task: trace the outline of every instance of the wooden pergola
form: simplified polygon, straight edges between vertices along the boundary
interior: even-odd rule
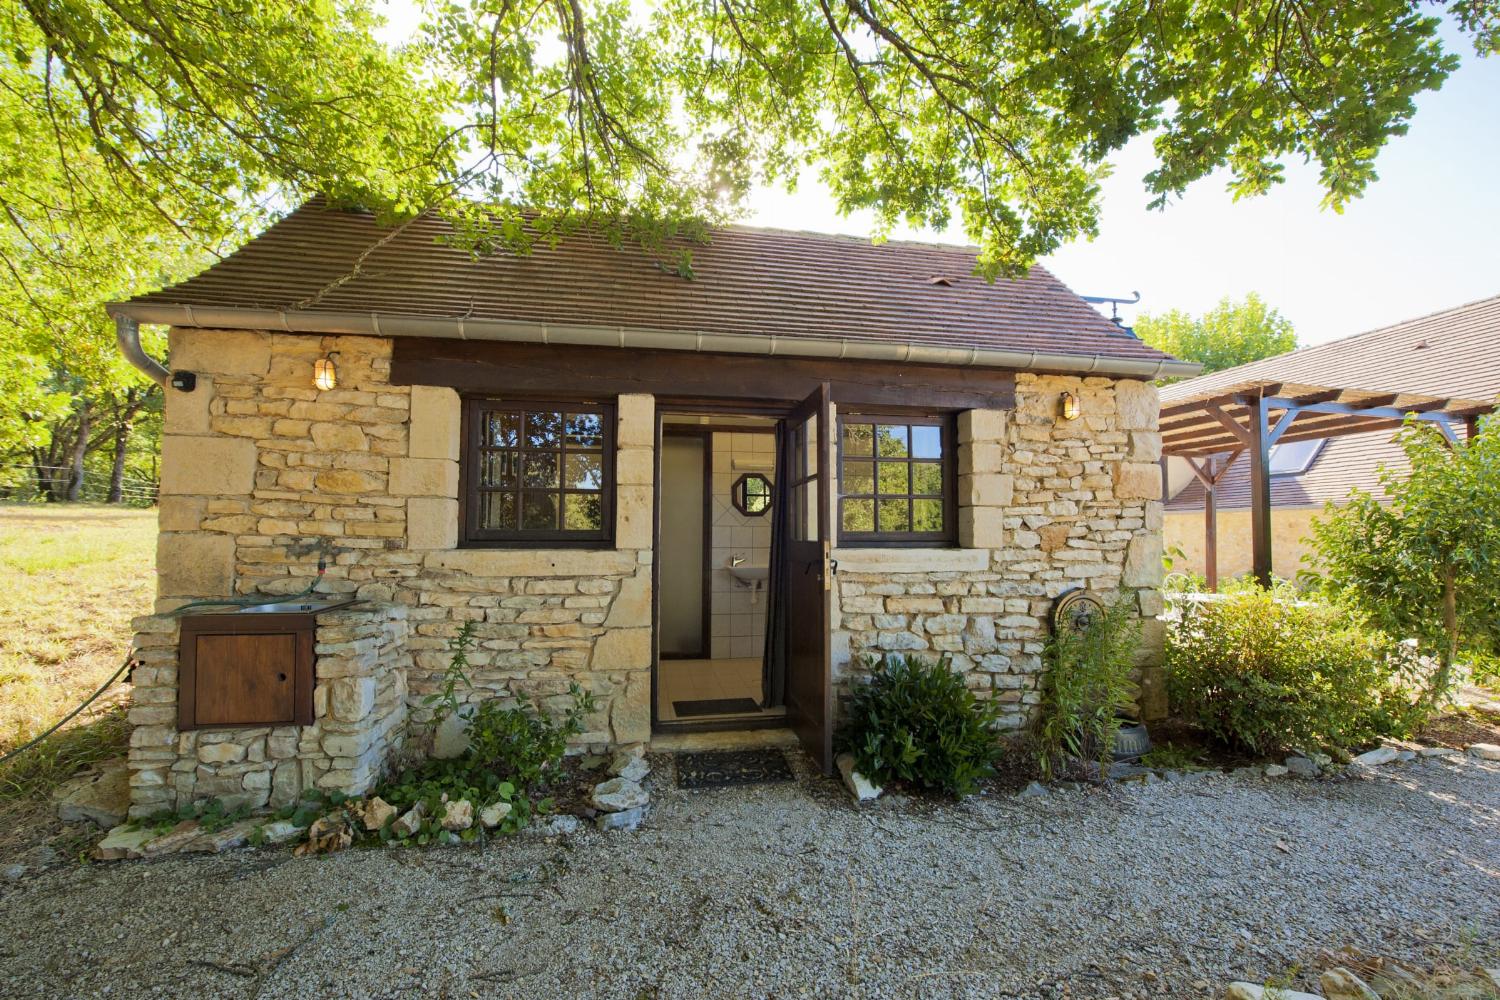
[[[1200,389],[1190,380],[1162,388],[1160,420],[1164,482],[1167,457],[1181,457],[1204,487],[1205,541],[1205,574],[1211,590],[1217,588],[1217,530],[1216,489],[1227,469],[1244,454],[1249,460],[1252,573],[1262,585],[1270,585],[1272,570],[1270,451],[1276,444],[1329,438],[1397,428],[1409,417],[1430,423],[1455,444],[1455,425],[1464,427],[1467,438],[1476,434],[1478,417],[1494,411],[1494,404],[1477,400],[1266,380],[1252,380]]]

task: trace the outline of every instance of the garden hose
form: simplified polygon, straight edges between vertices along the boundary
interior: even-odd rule
[[[178,618],[191,609],[203,607],[224,607],[249,608],[284,602],[293,602],[314,594],[326,571],[326,558],[320,555],[317,567],[317,577],[307,588],[298,594],[269,597],[250,597],[195,600],[166,613],[163,617]],[[18,747],[0,755],[0,765],[36,746],[55,733],[113,686],[119,678],[130,670],[134,661],[133,654],[127,654],[119,668],[97,689],[82,702],[56,723],[40,734]]]

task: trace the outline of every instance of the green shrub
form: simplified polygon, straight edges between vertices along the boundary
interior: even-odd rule
[[[960,798],[973,792],[981,778],[991,775],[1002,750],[995,729],[1000,707],[993,702],[977,700],[960,675],[953,672],[946,657],[936,661],[919,657],[890,654],[880,660],[865,656],[860,662],[869,675],[853,686],[844,725],[839,732],[839,749],[854,754],[855,769],[879,785],[900,781],[922,789],[942,791]]]
[[[1421,666],[1410,649],[1367,627],[1352,613],[1331,605],[1296,603],[1252,587],[1227,595],[1220,601],[1184,607],[1181,617],[1168,632],[1167,681],[1174,710],[1228,744],[1260,754],[1286,748],[1344,748],[1362,745],[1381,735],[1404,735],[1421,722],[1423,710],[1415,694],[1420,688]]]
[[[1034,727],[1037,757],[1044,776],[1050,778],[1057,763],[1066,756],[1099,763],[1102,771],[1111,759],[1121,719],[1133,703],[1137,689],[1131,677],[1141,630],[1128,602],[1123,597],[1088,619],[1082,628],[1061,628],[1049,637],[1044,653],[1047,669],[1042,682],[1042,699]]]

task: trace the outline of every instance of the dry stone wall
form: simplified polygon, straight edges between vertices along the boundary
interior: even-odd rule
[[[179,618],[164,614],[136,619],[132,705],[128,715],[133,727],[128,758],[132,816],[139,817],[209,799],[220,799],[227,808],[279,808],[294,803],[305,789],[360,794],[373,784],[402,745],[407,715],[409,653],[405,651],[407,609],[403,606],[373,603],[324,613],[317,617],[313,725],[177,730]]]
[[[839,549],[835,682],[843,689],[861,672],[861,658],[892,652],[947,656],[977,694],[1004,702],[1008,727],[1024,726],[1039,700],[1042,653],[1053,599],[1070,588],[1084,587],[1111,601],[1118,594],[1133,604],[1143,621],[1140,709],[1151,718],[1165,713],[1161,671],[1161,526],[1158,403],[1155,387],[1139,381],[1019,374],[1016,411],[969,411],[959,419],[960,548],[935,550]],[[1066,391],[1079,397],[1082,411],[1076,420],[1061,419],[1060,394]]]

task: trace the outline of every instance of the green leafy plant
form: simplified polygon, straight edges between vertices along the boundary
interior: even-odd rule
[[[1290,747],[1305,749],[1356,747],[1379,736],[1408,734],[1425,716],[1418,694],[1423,667],[1410,648],[1367,626],[1354,612],[1337,606],[1294,601],[1260,589],[1246,588],[1213,602],[1185,606],[1168,633],[1166,665],[1169,696],[1175,710],[1231,746],[1263,754]]]
[[[458,633],[449,641],[450,661],[443,673],[438,690],[423,696],[422,701],[423,706],[435,708],[429,726],[434,730],[448,717],[460,712],[464,703],[458,696],[459,689],[472,690],[473,686],[468,674],[469,665],[468,654],[473,644],[477,622],[467,619],[461,623]]]
[[[900,781],[922,789],[941,791],[959,797],[973,793],[979,780],[992,774],[1003,749],[995,732],[1000,706],[976,698],[961,676],[951,671],[947,657],[935,661],[919,657],[890,654],[879,660],[866,656],[859,662],[868,675],[852,686],[844,724],[838,735],[839,749],[854,754],[855,769],[879,785]]]
[[[1171,743],[1164,743],[1153,747],[1140,758],[1140,763],[1147,767],[1178,771],[1200,770],[1202,766],[1200,762],[1201,752],[1193,748],[1181,747]]]
[[[1133,704],[1137,688],[1131,678],[1140,629],[1129,603],[1123,597],[1081,622],[1081,627],[1059,628],[1049,637],[1043,654],[1047,669],[1042,681],[1042,699],[1034,727],[1036,754],[1044,776],[1049,778],[1065,756],[1098,763],[1102,773],[1110,761],[1122,716]]]
[[[1383,497],[1355,489],[1344,505],[1331,505],[1313,527],[1313,539],[1322,573],[1318,581],[1326,592],[1352,604],[1390,635],[1415,639],[1423,653],[1436,659],[1440,668],[1432,674],[1426,697],[1436,705],[1452,686],[1454,663],[1464,659],[1476,665],[1476,673],[1493,675],[1500,660],[1500,422],[1490,418],[1473,440],[1450,444],[1433,428],[1411,420],[1398,437],[1411,469],[1380,469]]]

